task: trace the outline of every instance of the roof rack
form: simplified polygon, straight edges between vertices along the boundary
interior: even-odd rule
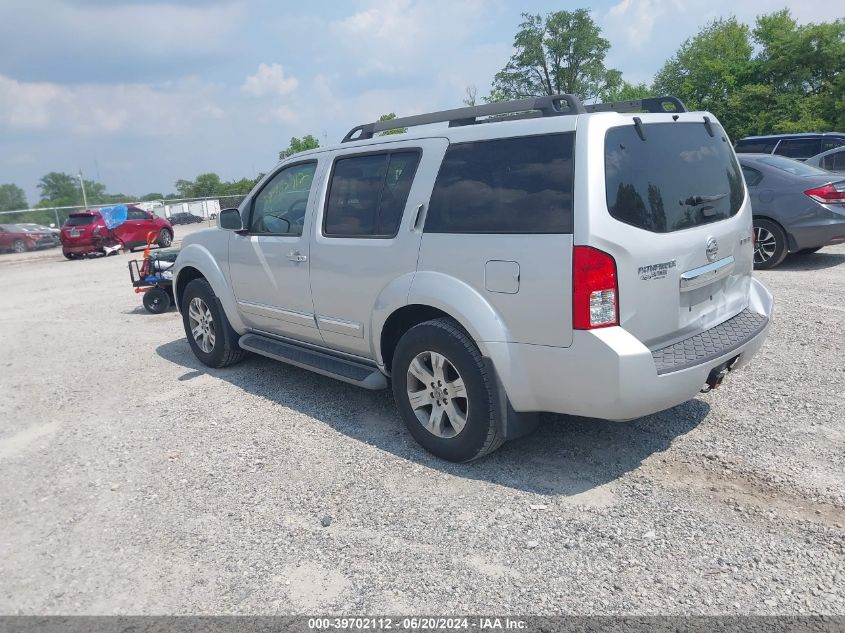
[[[676,112],[686,112],[685,106],[678,98],[668,96],[590,105],[584,106],[577,96],[569,94],[554,95],[491,103],[405,117],[359,125],[351,129],[342,139],[343,143],[353,141],[371,139],[376,133],[394,129],[411,127],[443,122],[448,122],[450,127],[455,127],[500,120],[510,120],[517,118],[560,116],[609,111],[622,112],[637,112],[642,111],[655,113]],[[483,117],[497,117],[492,119]]]
[[[636,112],[662,113],[673,112],[686,112],[687,110],[684,104],[679,98],[672,96],[662,96],[635,100],[601,103],[584,106],[587,113],[606,112],[612,111],[621,113]]]

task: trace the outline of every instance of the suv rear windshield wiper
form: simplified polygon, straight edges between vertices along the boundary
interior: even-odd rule
[[[679,201],[681,205],[692,206],[698,206],[705,203],[714,202],[727,197],[730,193],[725,193],[712,196],[693,195],[684,200]]]

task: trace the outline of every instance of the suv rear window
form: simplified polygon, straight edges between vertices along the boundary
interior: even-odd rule
[[[641,140],[634,125],[612,128],[607,132],[605,143],[606,197],[610,215],[620,221],[652,232],[666,233],[723,220],[736,214],[744,199],[745,192],[741,172],[722,127],[711,123],[714,133],[711,137],[703,123],[654,123],[643,125],[645,140]]]
[[[67,218],[64,226],[86,226],[91,224],[95,222],[98,218],[98,216],[90,215],[72,215]]]
[[[818,138],[789,138],[781,141],[775,152],[776,154],[792,158],[800,159],[804,159],[817,155],[821,150],[821,140]]]
[[[773,150],[779,139],[777,138],[761,139],[751,139],[741,140],[737,142],[735,151],[738,153],[771,153]]]
[[[452,144],[447,150],[433,189],[424,231],[432,233],[572,233],[572,205],[574,133],[564,133]]]

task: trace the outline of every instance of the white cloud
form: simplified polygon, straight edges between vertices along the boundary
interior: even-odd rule
[[[22,82],[0,74],[0,130],[56,130],[61,134],[70,133],[83,136],[111,135],[120,134],[135,136],[158,136],[178,134],[204,119],[218,119],[224,114],[220,108],[209,101],[215,91],[213,87],[191,79],[161,85],[139,84],[86,84],[75,86],[66,86],[43,82]]]
[[[283,67],[277,63],[268,64],[260,63],[255,75],[247,76],[241,87],[241,91],[251,96],[260,97],[270,95],[286,95],[295,91],[298,85],[298,80],[294,77],[285,77]]]
[[[662,0],[622,0],[608,10],[605,20],[606,27],[614,38],[618,40],[620,36],[629,47],[636,49],[640,49],[647,43],[651,44],[655,23],[666,11],[666,2]]]
[[[456,60],[449,52],[460,50],[462,45],[491,12],[491,3],[480,0],[465,0],[458,2],[447,0],[372,0],[367,8],[348,16],[331,22],[328,28],[334,40],[343,46],[360,74],[377,73],[395,74],[412,72],[419,66],[427,66],[435,60],[444,65]]]

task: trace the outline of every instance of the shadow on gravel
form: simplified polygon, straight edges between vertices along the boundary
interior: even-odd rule
[[[838,265],[845,264],[845,254],[817,252],[812,254],[798,254],[788,256],[780,265],[773,269],[773,272],[782,271],[812,271],[830,268]]]
[[[185,381],[207,373],[251,393],[319,420],[347,436],[398,456],[456,476],[479,480],[540,494],[568,497],[586,492],[612,481],[637,468],[645,458],[669,448],[674,439],[687,433],[700,424],[709,412],[709,405],[701,400],[691,400],[670,410],[628,422],[616,422],[551,414],[544,415],[539,428],[531,435],[509,442],[490,456],[469,464],[454,464],[437,459],[420,448],[407,431],[399,417],[389,390],[372,392],[259,356],[251,356],[238,365],[219,370],[209,369],[197,361],[183,337],[160,346],[156,350],[160,357],[188,370],[178,380]]]

